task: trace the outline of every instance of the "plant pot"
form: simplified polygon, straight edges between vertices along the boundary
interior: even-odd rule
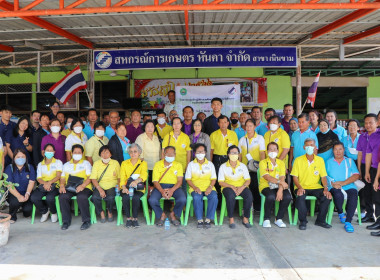
[[[0,247],[6,245],[8,241],[9,236],[9,232],[11,215],[4,213],[0,213]]]

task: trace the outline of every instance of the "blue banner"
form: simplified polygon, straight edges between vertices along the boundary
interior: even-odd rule
[[[166,48],[158,49],[147,49],[94,51],[94,66],[95,70],[113,70],[134,69],[177,68],[194,68],[217,67],[285,67],[290,68],[297,67],[297,52],[296,47],[242,47],[220,48],[208,48],[178,48],[170,49]]]

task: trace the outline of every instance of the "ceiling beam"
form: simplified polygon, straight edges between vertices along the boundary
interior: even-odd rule
[[[187,45],[191,45],[191,43],[189,31],[189,11],[184,11],[185,23],[185,34],[186,42],[189,44]],[[184,0],[184,4],[187,4],[188,2],[188,0]]]
[[[348,37],[343,39],[343,44],[348,44],[362,39],[380,33],[380,26],[377,26],[377,27],[370,29],[367,30],[358,34]]]
[[[88,48],[93,49],[94,47],[92,43],[81,38],[69,32],[64,30],[56,25],[53,24],[45,20],[39,18],[35,16],[20,16],[20,18],[31,23],[36,25],[42,28],[50,31],[58,35],[66,38],[77,43],[87,47]],[[0,4],[0,9],[11,13],[15,10],[15,6],[12,4],[6,1],[1,1]],[[0,14],[2,13],[4,12],[0,12]]]
[[[14,48],[13,47],[1,44],[0,45],[0,50],[8,52],[13,52],[14,50]]]

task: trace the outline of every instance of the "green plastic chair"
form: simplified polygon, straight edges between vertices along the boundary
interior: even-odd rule
[[[175,200],[174,197],[172,197],[168,199],[166,199],[162,197],[160,200],[160,206],[162,210],[164,207],[164,201],[167,200],[174,201],[175,204]],[[155,219],[155,213],[152,209],[152,212],[151,225],[154,225]],[[183,210],[181,213],[180,221],[183,226],[184,224],[184,219]]]
[[[96,224],[97,222],[97,217],[95,207],[92,201],[90,201],[90,210],[91,220],[91,224]],[[106,203],[103,199],[102,201],[102,207],[105,212],[106,210]],[[116,196],[115,199],[117,209],[118,209],[118,205],[116,201]]]
[[[35,216],[36,208],[34,204],[33,205],[33,206],[31,218],[31,224],[34,224]],[[46,200],[46,196],[44,196],[43,195],[42,200]]]
[[[315,205],[317,198],[314,196],[306,196],[306,200],[310,200],[310,216],[313,217],[315,213]],[[331,225],[331,220],[329,220],[330,214],[332,218],[332,216],[334,209],[334,205],[333,200],[331,200],[326,218],[326,222]],[[298,210],[299,209],[295,208],[295,212],[293,221],[293,225],[297,225],[298,221]]]
[[[60,208],[59,197],[59,195],[55,197],[56,206],[57,210],[58,220],[60,225],[62,225],[62,216]],[[74,196],[70,199],[72,199],[74,203],[74,215],[77,216],[78,216],[79,210],[77,200],[77,198],[78,197]],[[90,200],[91,196],[89,197],[90,207],[90,214],[91,212],[91,208],[92,202]]]
[[[260,192],[261,200],[261,207],[259,224],[260,226],[263,224],[265,211],[264,209],[265,201],[266,197],[261,193]],[[292,225],[292,213],[291,202],[288,207],[289,224]],[[275,215],[277,215],[279,207],[279,201],[275,201]],[[258,182],[260,182],[260,173],[258,169],[257,172]]]
[[[147,198],[149,189],[148,182],[148,178],[146,181],[146,190],[144,194],[140,199],[142,205],[144,216],[146,220],[147,225],[151,225]],[[117,224],[118,226],[124,224],[123,215],[122,198],[120,195],[115,197],[117,210],[118,214],[117,220]],[[130,203],[130,214],[132,211],[132,203]]]
[[[225,197],[222,192],[222,199],[221,208],[219,225],[223,225],[224,217],[227,216],[226,201]],[[242,216],[243,203],[243,199],[241,196],[237,196],[234,200],[238,200],[239,210],[239,215]],[[253,219],[252,208],[250,211],[250,216],[249,221],[252,226],[253,224]]]
[[[360,197],[358,197],[357,206],[358,220],[358,224],[360,225],[362,224],[361,219],[361,212],[360,201]],[[331,225],[333,214],[334,211],[329,211],[328,216],[328,223]],[[343,210],[344,214],[346,212],[346,208],[347,200],[344,200],[343,206]],[[335,206],[333,200],[331,202],[333,210]]]
[[[187,191],[187,197],[186,210],[185,217],[184,226],[187,226],[188,222],[189,214],[192,218],[194,216],[193,199],[192,195]],[[206,196],[203,196],[204,206],[204,210],[206,216],[208,204],[208,200]],[[217,225],[218,225],[217,218],[217,214],[215,210],[214,224]],[[187,189],[189,190],[189,185],[187,185]]]

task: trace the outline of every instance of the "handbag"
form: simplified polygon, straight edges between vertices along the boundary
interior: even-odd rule
[[[259,168],[259,162],[252,159],[248,161],[247,166],[248,170],[251,172],[257,172],[257,171]],[[249,153],[248,140],[246,137],[247,153],[247,154]]]
[[[357,191],[359,191],[364,188],[365,184],[364,182],[360,180],[356,180],[354,183],[355,187],[356,185]],[[346,167],[346,178],[348,178],[348,168],[346,163],[345,161]],[[350,167],[350,169],[352,165],[351,160],[352,159],[349,159]]]
[[[75,176],[69,175],[69,177],[67,181],[67,183],[65,187],[66,191],[73,192],[71,193],[76,193],[76,190],[79,185],[83,184],[84,180],[83,178]]]
[[[46,192],[44,193],[49,192],[44,189],[44,184],[39,184],[37,187],[37,189],[41,192]],[[51,183],[51,190],[52,190],[57,187],[57,183],[53,183],[52,185]]]
[[[131,174],[127,181],[126,187],[129,188],[130,188],[130,184],[135,180],[132,177],[132,176],[137,169],[140,165],[142,163],[138,164]],[[145,184],[143,182],[139,182],[136,187],[134,187],[137,191],[144,190],[145,188]]]

